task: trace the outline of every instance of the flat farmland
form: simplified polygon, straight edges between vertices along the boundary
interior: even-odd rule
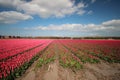
[[[75,39],[1,39],[0,42],[0,80],[119,80],[120,78],[120,40],[91,40],[83,39],[85,40]]]

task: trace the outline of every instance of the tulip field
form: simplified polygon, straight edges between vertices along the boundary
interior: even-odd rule
[[[53,41],[51,40],[29,40],[24,39],[20,40],[0,40],[0,78],[7,80],[11,79],[18,76],[24,72],[25,72],[25,71],[33,62],[38,57],[40,53],[41,52]]]
[[[88,63],[93,64],[97,64],[102,62],[111,63],[120,63],[120,40],[92,40],[68,39],[1,39],[0,42],[0,80],[13,80],[16,78],[22,76],[20,75],[24,75],[25,71],[36,61],[37,61],[37,67],[42,67],[40,66],[45,65],[51,62],[55,62],[53,61],[57,59],[59,60],[59,64],[64,68],[68,68],[74,70],[72,71],[79,70],[80,70],[84,68],[84,64]]]

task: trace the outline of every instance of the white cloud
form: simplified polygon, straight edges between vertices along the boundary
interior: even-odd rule
[[[77,14],[82,15],[86,12],[86,11],[82,9],[78,11]]]
[[[24,28],[27,30],[31,30],[29,29],[34,30],[42,30],[46,31],[47,30],[52,31],[50,30],[59,31],[63,31],[78,32],[84,34],[84,33],[87,34],[85,33],[96,34],[104,34],[102,33],[106,34],[110,33],[108,34],[114,34],[120,32],[120,23],[119,22],[120,20],[109,20],[111,21],[107,21],[102,23],[98,25],[94,24],[69,24],[55,25],[51,24],[53,25],[44,26],[40,26],[31,28]],[[111,26],[107,26],[109,25],[113,25]],[[106,23],[107,25],[105,25]],[[119,24],[119,28],[118,26]]]
[[[97,1],[95,0],[91,0],[91,3],[95,3]]]
[[[14,7],[18,6],[23,3],[24,3],[24,1],[18,0],[0,0],[0,5],[6,7]]]
[[[0,23],[14,23],[24,20],[32,19],[33,18],[29,15],[23,14],[19,12],[13,11],[3,11],[5,12],[0,12]]]
[[[74,3],[69,0],[51,0],[53,1],[45,0],[32,0],[32,1],[28,3],[28,2],[25,3],[20,5],[19,7],[18,5],[18,9],[21,10],[25,11],[25,13],[34,15],[38,15],[43,18],[47,18],[52,16],[59,17],[64,17],[66,15],[70,15],[76,12],[82,13],[79,15],[86,13],[82,11],[85,11],[83,10],[85,6],[84,3],[80,3],[76,6],[75,7]]]
[[[45,26],[41,26],[30,28],[25,28],[27,29],[40,30],[56,30],[60,31],[63,30],[76,31],[77,29],[78,28],[83,26],[80,24],[68,24],[56,25],[50,24],[52,25]]]
[[[5,0],[0,0],[0,5],[7,6],[11,6],[16,8],[17,10],[22,11],[23,11],[27,14],[34,15],[38,15],[43,18],[47,18],[52,16],[59,17],[63,17],[67,15],[70,15],[75,13],[81,15],[85,14],[86,12],[86,10],[84,8],[88,7],[82,2],[81,2],[77,5],[74,4],[74,1],[68,0],[51,0],[53,1],[45,0],[33,0],[29,2],[27,2],[24,0],[11,0],[3,1]]]
[[[91,10],[86,13],[89,15],[93,14],[93,11]]]
[[[102,24],[106,26],[116,26],[120,27],[120,20],[111,20],[109,21],[103,22]]]

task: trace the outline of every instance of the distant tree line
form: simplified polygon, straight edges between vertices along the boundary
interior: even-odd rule
[[[75,37],[72,39],[120,39],[120,37]]]
[[[50,37],[52,36],[48,37],[42,37],[40,36],[41,37],[37,36],[39,37],[26,36],[25,37],[21,36],[10,36],[12,35],[6,36],[0,35],[0,39],[120,39],[120,37]]]
[[[19,36],[6,36],[0,35],[0,39],[7,39],[18,38],[22,38]]]

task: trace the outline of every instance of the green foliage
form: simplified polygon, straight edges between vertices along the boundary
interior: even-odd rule
[[[112,62],[112,60],[108,57],[102,57],[102,59],[108,62]]]
[[[73,59],[70,63],[71,67],[73,67],[76,63],[75,59],[74,61]]]
[[[82,69],[83,67],[78,61],[75,65],[75,67],[78,71],[78,69]]]
[[[65,68],[66,67],[64,62],[61,60],[59,60],[60,65],[64,67]]]
[[[83,68],[83,66],[77,61],[72,59],[71,61],[66,61],[65,63],[61,60],[59,61],[60,65],[64,67],[65,68],[69,68],[78,70]]]
[[[87,57],[86,62],[94,63],[98,63],[101,62],[97,59],[88,58]]]
[[[120,60],[111,60],[116,63],[120,63]]]
[[[49,59],[45,60],[44,64],[47,64],[55,60],[55,58],[53,57],[51,58],[47,58]]]
[[[89,53],[92,54],[92,55],[97,57],[101,59],[110,63],[115,62],[116,63],[120,63],[120,60],[116,60],[109,58],[111,57],[105,56],[101,53],[97,54],[96,54],[92,52]],[[97,62],[100,62],[96,60],[94,60]]]
[[[79,59],[84,63],[86,63],[86,59],[85,61],[84,57],[80,57]]]
[[[39,58],[38,62],[37,63],[36,67],[40,67],[45,64],[47,64],[55,60],[55,59],[56,58],[53,57],[49,58],[45,60],[43,58]]]
[[[37,65],[37,67],[41,67],[43,65],[44,61],[44,59],[40,58],[39,59]]]

